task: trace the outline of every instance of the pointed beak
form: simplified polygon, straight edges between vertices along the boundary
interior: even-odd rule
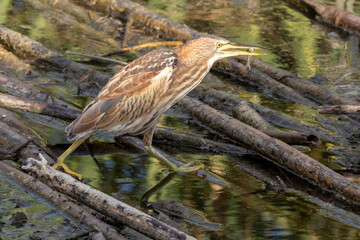
[[[244,44],[228,43],[223,45],[216,51],[224,53],[227,56],[247,55],[265,55],[267,54],[254,52],[255,50],[260,49],[264,49],[264,48],[257,46],[248,45]]]

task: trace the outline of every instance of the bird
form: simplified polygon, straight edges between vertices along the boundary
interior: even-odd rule
[[[151,145],[155,127],[163,113],[198,85],[210,70],[214,63],[220,59],[242,55],[265,55],[257,52],[253,49],[262,49],[262,47],[234,43],[224,38],[209,35],[191,40],[175,50],[161,48],[153,50],[129,63],[112,77],[93,100],[85,107],[80,116],[67,126],[65,130],[69,141],[74,141],[66,151],[58,157],[57,163],[52,167],[56,169],[60,167],[67,173],[81,179],[81,175],[71,170],[65,163],[66,158],[89,137],[97,132],[104,132],[114,136],[143,134],[143,144],[147,152],[168,167],[171,171],[185,173],[196,171],[203,168],[203,165],[192,166],[192,162],[179,167],[171,162]]]

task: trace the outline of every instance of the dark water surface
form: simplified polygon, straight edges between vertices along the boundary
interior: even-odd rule
[[[169,153],[187,162],[192,161],[205,164],[207,168],[230,183],[230,187],[225,187],[188,175],[177,175],[168,184],[152,195],[149,201],[172,199],[180,202],[201,215],[207,224],[187,221],[184,225],[190,234],[200,239],[360,239],[360,224],[352,214],[340,211],[332,206],[312,197],[292,191],[281,193],[266,190],[264,183],[236,168],[236,164],[244,160],[257,160],[253,159],[218,155],[212,155],[197,151],[161,146]],[[348,72],[354,72],[351,76],[346,78],[346,84],[354,88],[358,87],[358,77],[357,46],[349,35],[324,26],[306,17],[280,1],[269,0],[191,1],[180,0],[166,1],[138,1],[148,8],[175,21],[200,31],[225,37],[233,41],[266,47],[267,55],[262,57],[263,60],[305,78],[310,78],[320,74],[327,78],[323,85],[327,88],[333,88],[335,81]],[[120,149],[110,154],[97,154],[98,160],[103,167],[100,171],[87,154],[75,153],[68,161],[70,167],[90,180],[90,185],[133,206],[139,207],[142,195],[167,175],[163,165],[146,154],[138,154],[126,149]],[[91,54],[100,54],[116,49],[117,42],[110,36],[94,35],[83,28],[69,24],[66,19],[60,20],[49,11],[41,8],[39,4],[30,4],[38,1],[12,0],[0,0],[0,23],[22,33],[52,49],[65,55],[66,50]],[[262,94],[229,79],[212,77],[206,78],[206,84],[221,89],[230,91],[253,102],[278,110],[311,125],[322,127],[320,123],[314,118],[315,110],[301,104],[291,103]],[[84,107],[90,98],[76,96],[76,86],[70,85],[59,73],[46,71],[43,75],[28,79],[29,83],[40,87],[79,107]],[[33,114],[23,113],[19,116],[27,120],[48,145],[66,144],[63,121],[48,121]],[[212,135],[205,129],[185,115],[172,110],[162,117],[159,126],[170,130],[202,136]],[[7,239],[17,239],[35,229],[29,228],[18,229],[16,236],[7,221],[11,215],[6,204],[14,186],[0,179],[4,186],[0,190],[0,221],[5,223],[0,236]],[[332,162],[336,155],[328,151],[335,143],[326,142],[319,148],[313,150],[308,154],[331,167],[341,168]],[[354,8],[355,14],[360,14],[359,2],[355,2]],[[51,217],[61,225],[63,217],[56,219],[55,215]],[[114,68],[110,67],[102,70],[114,72]],[[76,61],[81,58],[66,55]],[[105,141],[99,137],[92,141]],[[325,1],[329,4],[335,4],[334,1]],[[96,25],[89,20],[90,26]]]

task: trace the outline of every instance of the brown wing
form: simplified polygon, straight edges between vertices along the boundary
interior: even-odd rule
[[[137,59],[129,64],[111,78],[95,99],[85,108],[81,116],[80,116],[66,128],[69,140],[73,140],[87,135],[99,130],[106,130],[115,126],[123,124],[135,119],[149,111],[161,95],[161,93],[167,90],[167,84],[176,65],[176,56],[172,51],[164,49],[159,49],[151,52]]]

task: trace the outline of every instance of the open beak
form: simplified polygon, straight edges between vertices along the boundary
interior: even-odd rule
[[[216,51],[221,52],[228,56],[248,55],[266,55],[263,53],[258,53],[254,51],[257,49],[263,49],[262,47],[249,45],[244,44],[228,43],[220,47],[220,48]]]

